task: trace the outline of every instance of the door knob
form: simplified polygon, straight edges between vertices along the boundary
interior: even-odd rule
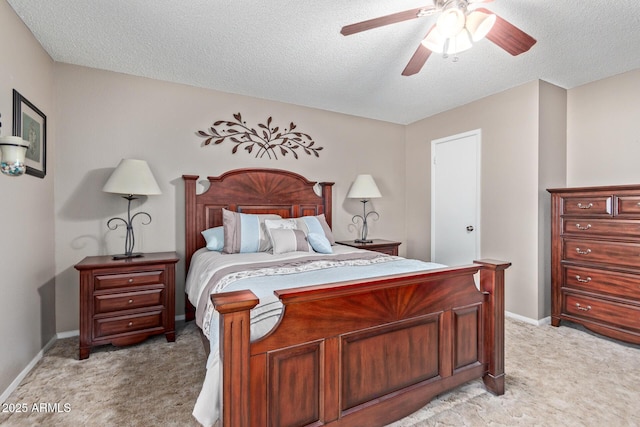
[[[474,231],[474,227],[470,225],[466,227],[466,229],[469,233],[470,232]]]

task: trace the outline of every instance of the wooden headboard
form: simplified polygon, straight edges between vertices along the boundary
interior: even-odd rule
[[[318,215],[324,213],[328,224],[332,226],[332,190],[333,182],[318,183],[321,195],[316,194],[314,190],[315,183],[293,172],[275,169],[237,169],[225,173],[217,177],[208,177],[209,187],[203,194],[196,194],[197,175],[183,175],[185,186],[185,258],[187,272],[194,252],[206,244],[200,232],[209,228],[222,225],[222,208],[238,212],[255,214],[274,213],[286,218],[292,218],[310,215]]]

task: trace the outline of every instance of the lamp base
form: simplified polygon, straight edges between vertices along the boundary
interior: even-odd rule
[[[112,259],[117,260],[126,259],[143,257],[145,255],[142,253],[133,253],[131,254],[123,254],[113,255]]]
[[[361,239],[357,239],[353,242],[358,243],[373,243],[373,240]]]

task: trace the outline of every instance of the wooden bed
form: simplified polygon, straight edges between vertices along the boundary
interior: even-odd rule
[[[220,420],[224,426],[382,426],[415,412],[434,397],[473,379],[482,378],[487,389],[498,396],[504,393],[504,271],[511,263],[483,259],[471,265],[371,279],[276,291],[284,306],[283,316],[274,331],[254,342],[250,342],[249,311],[259,302],[251,290],[215,294],[211,298],[221,317],[220,334],[223,401]],[[221,208],[247,213],[276,213],[285,218],[324,213],[330,226],[332,218],[331,183],[318,183],[320,196],[314,192],[314,183],[295,173],[272,169],[243,169],[208,178],[209,188],[202,194],[195,193],[198,176],[184,175],[186,207],[186,264],[188,269],[193,252],[206,245],[200,231],[222,224]],[[193,308],[188,302],[187,319],[193,319]],[[475,285],[474,276],[479,270],[480,290]]]

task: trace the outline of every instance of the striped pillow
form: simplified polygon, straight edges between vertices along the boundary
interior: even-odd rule
[[[271,240],[273,245],[273,254],[280,254],[297,251],[312,252],[313,250],[307,241],[305,233],[301,230],[281,228],[272,228],[270,231]]]
[[[327,239],[331,245],[335,245],[335,239],[329,226],[327,222],[324,213],[316,216],[308,216],[297,218],[295,219],[296,223],[296,228],[304,231],[306,235],[313,233],[324,235]]]
[[[270,214],[245,214],[235,212],[222,208],[223,218],[224,240],[223,253],[232,253],[267,252],[271,250],[271,242],[266,232],[264,221],[268,219],[280,219],[280,215]]]

